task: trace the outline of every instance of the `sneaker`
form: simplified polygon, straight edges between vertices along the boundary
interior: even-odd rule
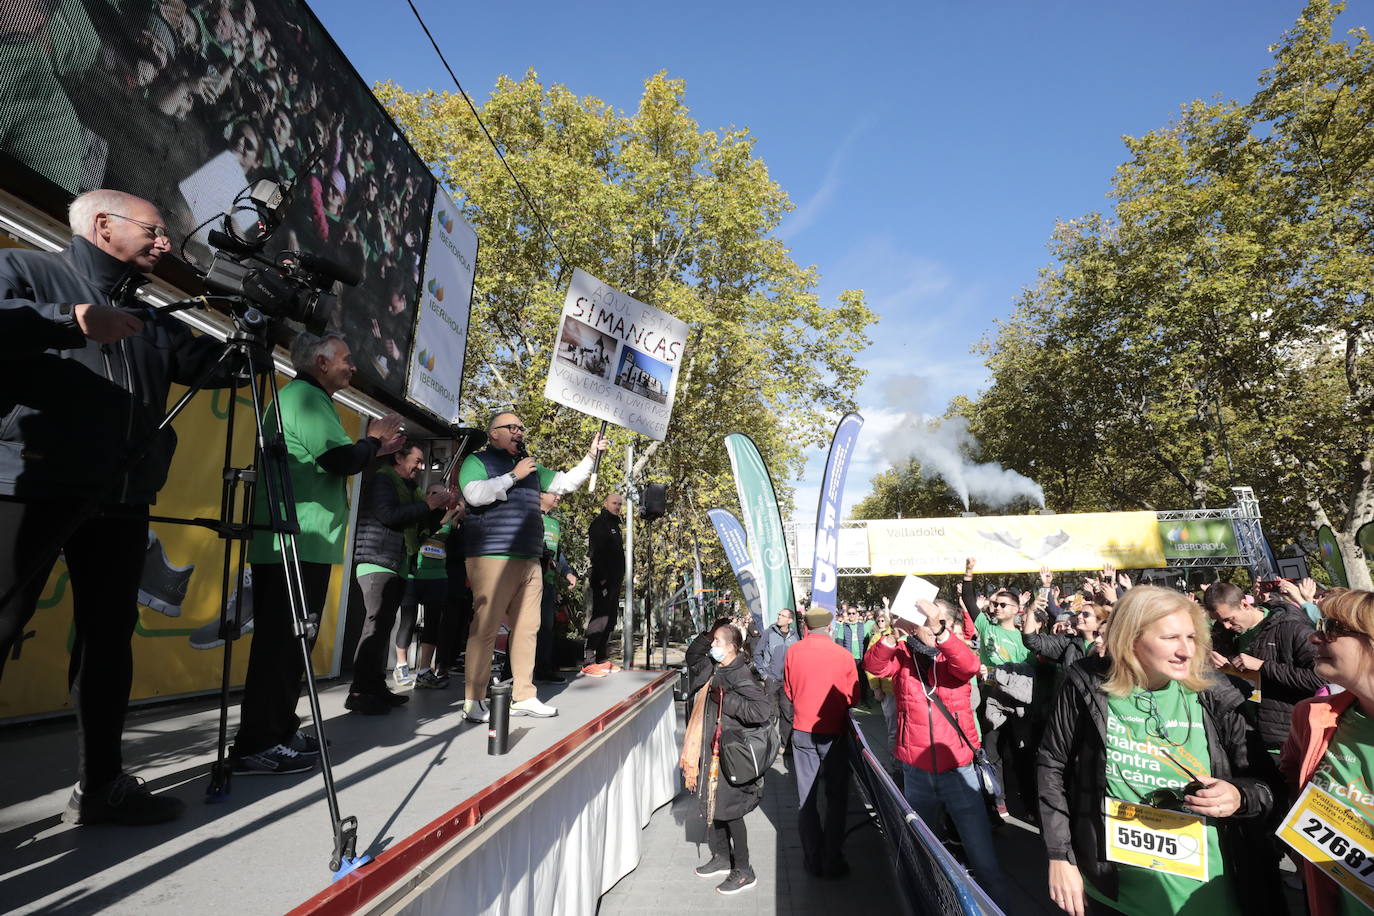
[[[317,757],[320,753],[320,742],[316,736],[310,735],[301,730],[297,730],[286,743],[287,747],[304,757]]]
[[[549,671],[551,672],[538,672],[533,675],[533,682],[540,684],[551,684],[553,685],[564,684],[568,681],[561,673]]]
[[[138,602],[169,617],[179,617],[191,577],[196,565],[176,566],[170,562],[156,533],[149,529],[148,539],[138,592]]]
[[[613,673],[622,671],[621,667],[608,660],[602,664],[605,669],[608,673]]]
[[[724,895],[732,895],[748,889],[756,885],[757,881],[753,869],[734,869],[716,888],[717,892]]]
[[[512,702],[510,708],[510,715],[515,716],[528,715],[538,717],[553,717],[558,714],[558,710],[539,701],[537,697],[531,697],[518,702]]]
[[[409,666],[405,664],[398,664],[395,668],[392,675],[395,686],[399,688],[413,687],[416,679]]]
[[[998,799],[995,804],[997,814],[1001,819],[1006,819],[1010,816],[1006,802],[1002,799]]]
[[[731,864],[728,856],[713,855],[712,859],[695,869],[694,873],[699,877],[708,879],[728,875],[731,870]]]
[[[317,755],[305,755],[284,744],[278,744],[263,751],[238,757],[234,762],[233,769],[234,774],[265,774],[278,775],[305,772],[313,768]]]
[[[415,675],[414,687],[418,689],[446,689],[450,682],[448,677],[440,675],[429,669],[427,669]]]
[[[608,672],[603,665],[594,663],[583,667],[580,673],[585,676],[592,677],[606,677]]]
[[[166,822],[180,817],[186,807],[183,801],[171,796],[154,794],[148,791],[143,780],[125,772],[104,786],[83,792],[79,785],[75,788],[61,816],[61,821],[75,825],[109,823],[125,825],[146,825]]]
[[[467,721],[475,723],[487,723],[489,720],[489,714],[486,700],[464,700],[464,714]]]
[[[370,694],[350,693],[345,701],[345,709],[364,715],[385,715],[389,713],[392,707],[391,703],[381,696]]]

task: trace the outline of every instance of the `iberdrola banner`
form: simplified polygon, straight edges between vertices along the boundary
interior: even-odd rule
[[[848,413],[840,420],[833,438],[823,480],[818,507],[812,581],[812,607],[828,610],[833,614],[836,610],[838,577],[837,566],[843,490],[849,464],[857,438],[864,422],[862,416],[856,413]]]
[[[760,592],[744,529],[732,513],[722,508],[714,508],[707,513],[720,540],[724,551],[739,583],[742,596],[752,616],[762,619],[762,608]]]
[[[748,537],[748,547],[759,577],[764,627],[772,624],[778,611],[784,608],[794,609],[794,597],[789,563],[779,509],[771,478],[755,444],[746,434],[732,433],[724,439],[731,462]]]
[[[1153,511],[1140,512],[896,520],[873,521],[868,526],[871,569],[873,575],[922,574],[955,574],[963,571],[966,558],[976,558],[979,572],[1034,572],[1044,567],[1059,571],[1096,569],[1107,563],[1126,569],[1162,568],[1166,563],[1157,517]]]

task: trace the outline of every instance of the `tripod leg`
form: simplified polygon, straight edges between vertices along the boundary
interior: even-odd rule
[[[284,450],[280,445],[281,416],[279,398],[272,398],[277,439],[269,448],[265,435],[264,411],[257,390],[253,388],[253,404],[262,461],[261,476],[267,490],[267,502],[273,530],[277,536],[283,560],[293,629],[302,657],[305,687],[319,743],[321,769],[331,822],[334,844],[329,866],[335,880],[367,863],[371,856],[358,856],[356,852],[357,822],[355,817],[341,814],[311,657],[313,638],[307,600],[295,538],[298,529],[293,494]]]

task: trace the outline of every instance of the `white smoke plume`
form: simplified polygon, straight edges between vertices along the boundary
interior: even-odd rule
[[[967,511],[971,497],[989,506],[1003,506],[1024,498],[1045,506],[1043,488],[1021,473],[1003,467],[995,462],[978,462],[973,458],[979,453],[979,444],[969,432],[967,420],[963,416],[945,419],[930,417],[911,408],[920,401],[927,386],[925,377],[908,375],[891,378],[884,387],[890,405],[903,411],[903,418],[884,441],[883,452],[894,467],[900,467],[913,460],[919,463],[924,478],[940,477],[959,497]]]

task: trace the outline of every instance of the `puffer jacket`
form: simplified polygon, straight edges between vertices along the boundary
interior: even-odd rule
[[[864,668],[870,674],[891,679],[897,704],[897,726],[895,756],[904,763],[934,773],[946,772],[970,764],[974,757],[973,748],[981,747],[971,702],[970,681],[978,674],[980,663],[974,651],[956,636],[952,635],[938,647],[935,659],[913,655],[907,644],[901,641],[891,648],[880,640],[873,641],[864,658]],[[957,721],[967,741],[962,740],[948,719],[929,698],[928,692],[933,689]]]
[[[187,326],[169,315],[148,319],[133,293],[148,281],[131,265],[116,259],[79,236],[60,252],[0,250],[0,310],[7,316],[1,327],[21,336],[4,344],[0,372],[0,493],[47,500],[59,494],[132,505],[151,504],[165,482],[177,441],[174,429],[154,430],[166,411],[170,384],[193,384],[218,361],[222,345],[212,337],[194,337]],[[71,307],[84,303],[136,307],[146,323],[140,332],[115,344],[100,345],[84,337],[77,328]],[[221,368],[206,383],[211,387],[227,385],[230,374]]]
[[[707,805],[705,778],[710,771],[712,742],[723,701],[722,747],[737,736],[743,727],[763,725],[773,718],[773,706],[756,677],[745,653],[741,652],[729,664],[716,666],[710,678],[706,695],[700,763],[702,779],[699,801],[701,813],[705,816]],[[731,785],[722,772],[718,779],[715,797],[714,819],[724,821],[739,818],[756,808],[762,798],[764,778],[738,786]]]
[[[1295,704],[1314,695],[1325,683],[1313,670],[1314,654],[1309,639],[1314,630],[1305,611],[1279,600],[1263,605],[1270,612],[1257,626],[1258,632],[1251,641],[1246,653],[1265,662],[1259,672],[1261,697],[1255,724],[1269,749],[1281,747],[1288,737]],[[1218,626],[1214,630],[1214,643],[1217,651],[1229,658],[1238,653],[1237,634]]]
[[[1107,695],[1101,686],[1110,668],[1111,660],[1093,655],[1069,669],[1044,729],[1037,760],[1042,834],[1049,859],[1074,863],[1086,881],[1112,900],[1118,892],[1117,867],[1105,859],[1106,739]],[[1229,818],[1215,819],[1226,874],[1231,878],[1241,912],[1261,914],[1287,913],[1271,836],[1286,798],[1277,768],[1254,732],[1248,729],[1238,709],[1245,699],[1229,682],[1220,679],[1198,695],[1208,744],[1210,776],[1232,783],[1241,793],[1241,808]]]
[[[405,544],[405,530],[413,526],[419,529],[419,540],[437,527],[443,511],[433,510],[417,495],[417,502],[402,505],[391,474],[379,470],[364,478],[360,498],[354,552],[354,565],[366,563],[378,565],[401,575],[411,572],[416,558],[407,555]]]

